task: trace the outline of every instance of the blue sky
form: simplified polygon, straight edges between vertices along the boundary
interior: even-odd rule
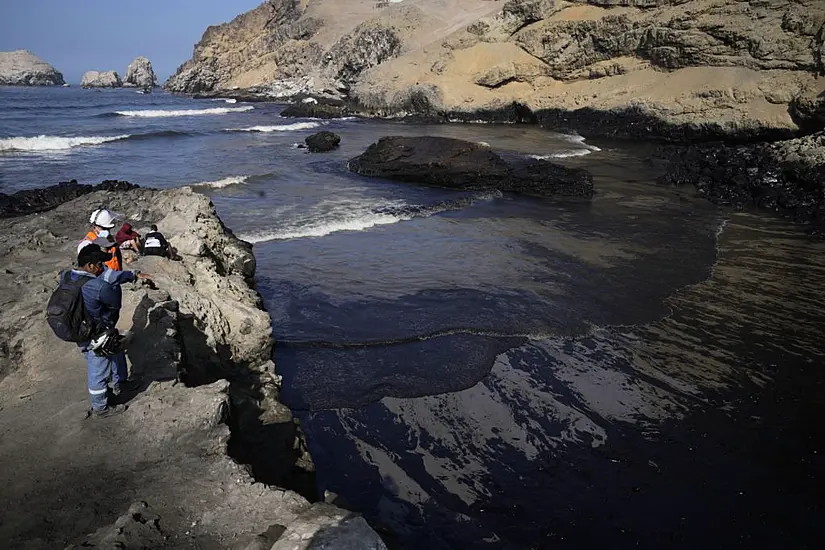
[[[67,82],[78,84],[83,73],[88,70],[116,70],[122,77],[128,64],[138,55],[149,57],[161,83],[174,72],[178,66],[191,56],[193,47],[208,26],[228,21],[237,15],[261,4],[261,0],[0,0],[0,52],[27,48],[62,72]]]

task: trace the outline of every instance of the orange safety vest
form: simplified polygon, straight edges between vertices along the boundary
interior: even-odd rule
[[[119,249],[116,245],[112,249],[112,258],[108,261],[104,263],[112,270],[121,271],[121,258]],[[89,231],[85,236],[85,240],[92,241],[98,238],[97,234],[93,231]]]

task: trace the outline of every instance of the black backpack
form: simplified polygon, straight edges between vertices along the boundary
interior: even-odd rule
[[[57,337],[63,340],[77,343],[89,341],[93,335],[95,322],[89,314],[85,306],[81,289],[91,278],[84,276],[75,281],[71,280],[70,272],[66,272],[61,275],[61,281],[59,286],[50,297],[47,308],[47,322]]]

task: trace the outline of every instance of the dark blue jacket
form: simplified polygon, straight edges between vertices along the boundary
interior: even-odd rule
[[[71,280],[76,281],[83,277],[87,277],[91,279],[82,286],[82,294],[84,303],[89,314],[98,324],[97,330],[112,328],[117,324],[122,304],[122,292],[119,284],[136,280],[135,272],[127,271],[115,271],[107,269],[104,273],[97,277],[90,273],[73,269],[70,273]]]

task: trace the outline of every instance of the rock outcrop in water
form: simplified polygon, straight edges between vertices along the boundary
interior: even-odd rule
[[[19,50],[10,52],[0,52],[0,86],[52,86],[65,84],[63,75],[53,67],[27,50]]]
[[[128,65],[123,81],[123,85],[127,87],[137,87],[142,89],[151,90],[157,86],[157,78],[153,70],[152,64],[148,58],[140,56]]]
[[[186,188],[166,191],[120,188],[116,191],[95,191],[70,201],[38,214],[0,219],[0,294],[5,302],[0,315],[0,427],[3,434],[3,459],[19,466],[0,470],[0,538],[10,547],[63,547],[69,540],[84,548],[224,547],[307,548],[320,541],[367,549],[386,548],[378,537],[359,516],[324,504],[312,504],[294,491],[271,486],[303,487],[297,480],[312,467],[289,409],[278,401],[279,378],[271,361],[271,324],[254,287],[255,260],[250,245],[237,239],[219,220],[209,199]],[[153,283],[124,285],[120,329],[131,329],[135,337],[127,352],[133,373],[142,381],[137,394],[128,395],[129,409],[120,416],[99,421],[84,418],[87,397],[84,360],[74,345],[56,339],[45,322],[43,307],[60,271],[71,266],[77,242],[88,226],[88,213],[103,203],[142,229],[157,222],[179,254],[180,262],[147,256],[128,266],[152,273]],[[54,195],[50,205],[69,196],[53,189],[40,195]],[[61,514],[51,513],[60,502]]]
[[[667,173],[659,179],[661,183],[675,185],[694,185],[700,195],[718,204],[728,205],[739,209],[752,205],[778,212],[799,222],[809,224],[813,232],[825,233],[825,131],[783,142],[749,145],[729,145],[718,143],[677,149]]]
[[[438,137],[408,137],[394,136],[381,138],[377,143],[373,144],[361,155],[350,160],[347,166],[349,170],[366,176],[466,190],[491,189],[543,196],[570,196],[591,197],[593,193],[592,176],[585,170],[566,167],[542,160],[526,161],[520,164],[506,162],[486,145],[457,139]]]
[[[338,148],[341,139],[340,136],[332,132],[326,131],[321,131],[305,138],[305,142],[308,150],[311,152],[327,152],[332,150]]]
[[[208,28],[193,55],[166,84],[169,89],[180,93],[252,87],[262,95],[293,95],[305,93],[350,97],[360,109],[380,115],[423,114],[455,119],[529,120],[551,126],[574,126],[599,134],[682,140],[737,136],[753,138],[788,136],[802,128],[794,107],[825,90],[823,51],[825,13],[819,0],[637,0],[629,1],[599,0],[510,0],[504,3],[476,0],[421,1],[409,6],[399,2],[380,9],[372,5],[350,6],[328,0],[310,3],[293,0],[272,0],[224,25]]]
[[[84,88],[117,88],[122,86],[122,81],[119,75],[116,71],[96,71],[92,70],[83,74],[81,81],[81,86]]]
[[[106,180],[97,185],[87,185],[79,184],[75,179],[68,182],[62,182],[56,185],[43,188],[19,191],[12,194],[0,193],[0,218],[18,216],[48,211],[64,203],[84,195],[97,191],[105,191],[120,192],[138,188],[139,186],[125,181],[113,180]]]

